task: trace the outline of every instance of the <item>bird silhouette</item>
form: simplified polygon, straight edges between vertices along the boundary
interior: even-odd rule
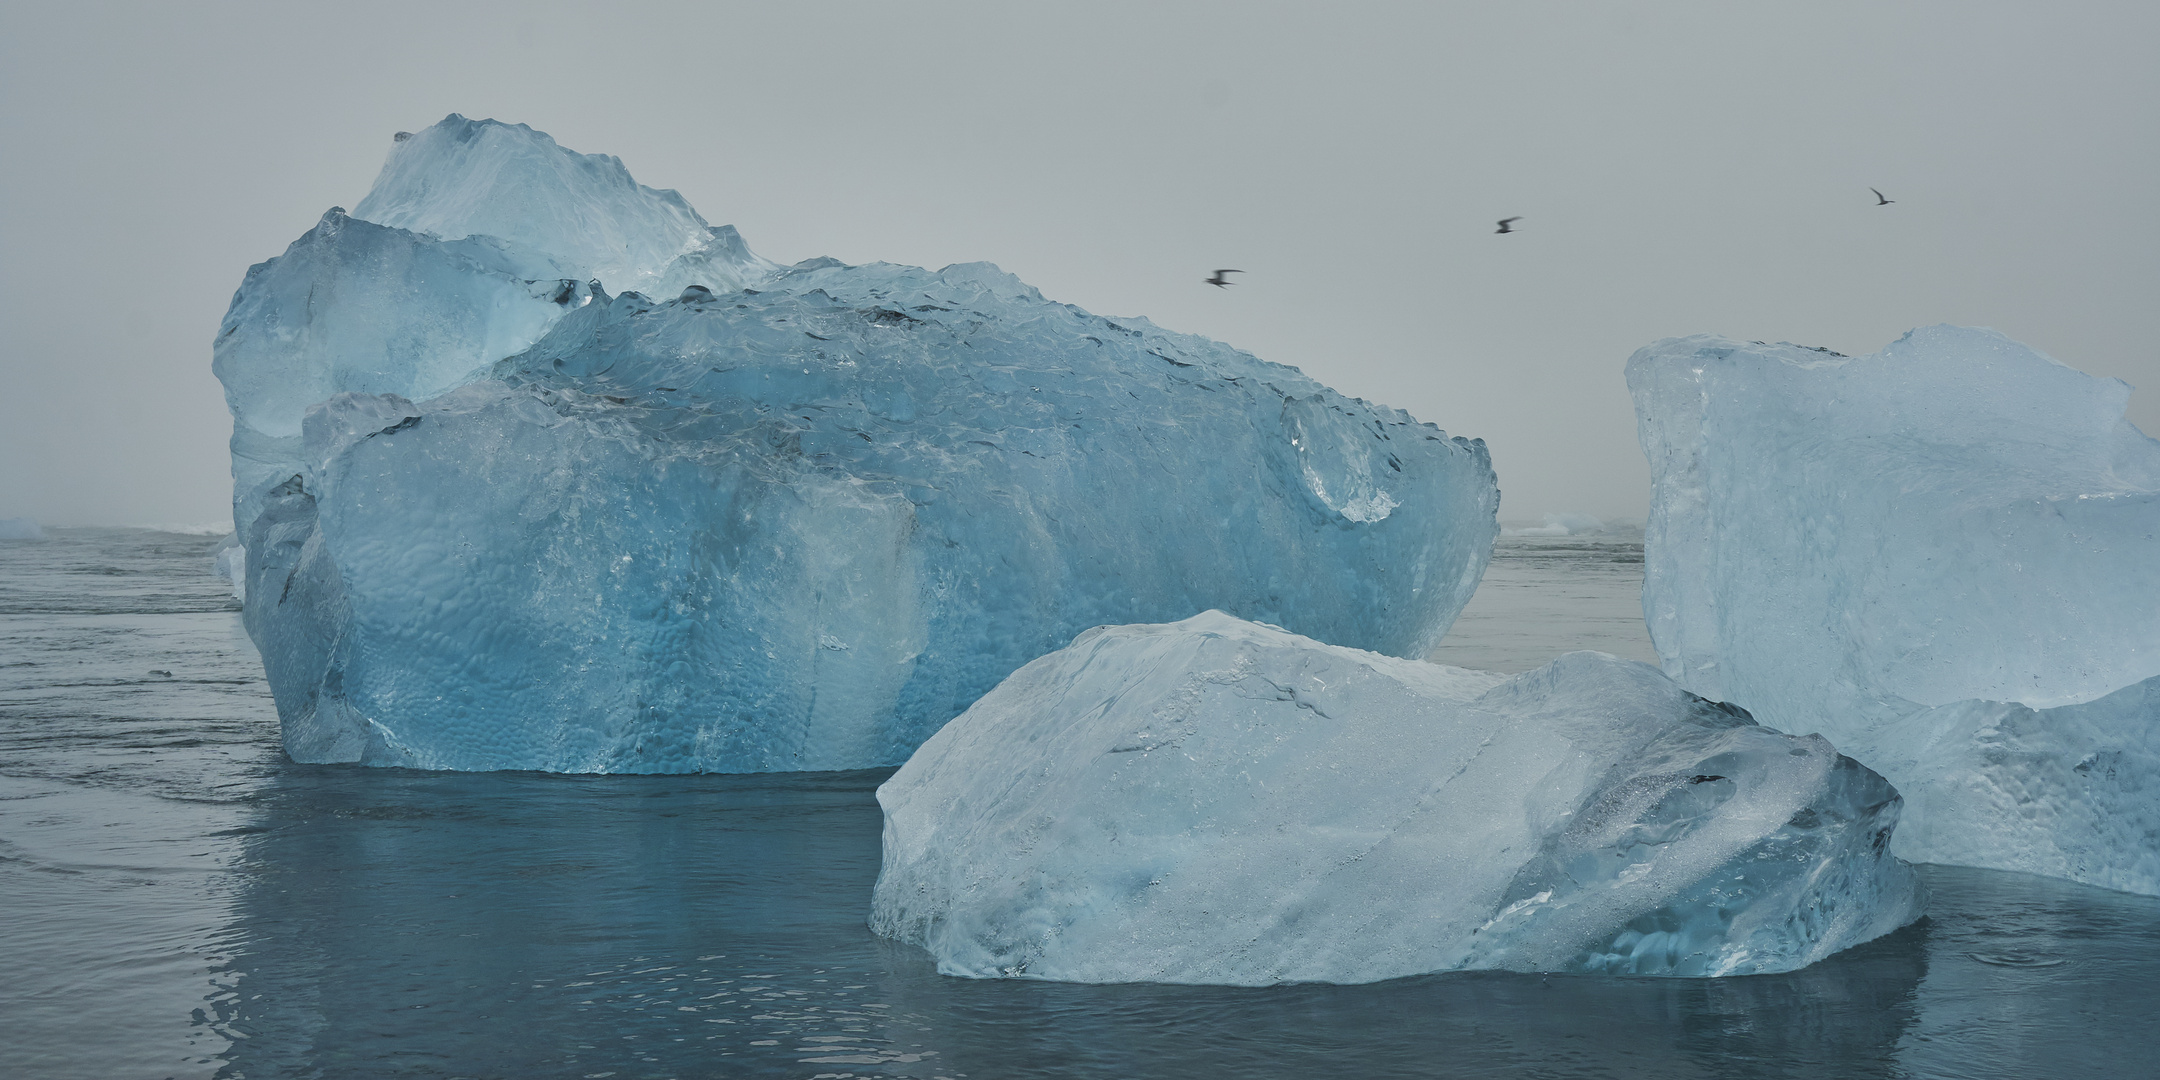
[[[1230,269],[1216,269],[1211,277],[1204,279],[1206,283],[1220,287],[1225,287],[1236,284],[1226,279],[1224,275],[1231,273],[1242,273],[1242,270]]]
[[[1516,231],[1511,228],[1511,223],[1523,219],[1519,216],[1502,219],[1497,223],[1499,227],[1495,232],[1499,234],[1507,234]]]
[[[1871,187],[1869,190],[1877,196],[1878,200],[1878,205],[1887,205],[1896,201],[1890,200],[1883,196],[1880,191]]]

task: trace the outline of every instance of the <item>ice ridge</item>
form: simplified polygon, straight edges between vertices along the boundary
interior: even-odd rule
[[[372,189],[352,212],[356,218],[449,241],[479,234],[577,268],[612,292],[639,290],[664,295],[694,282],[727,291],[760,281],[779,267],[748,252],[731,226],[715,230],[676,192],[638,185],[618,157],[571,152],[527,125],[472,120],[453,114],[431,128],[399,138]]]

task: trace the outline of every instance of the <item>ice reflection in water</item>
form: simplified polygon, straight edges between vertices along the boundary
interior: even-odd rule
[[[2113,1053],[2152,1038],[2128,1020],[2160,958],[2159,902],[2008,875],[1937,868],[1928,877],[1948,905],[1926,924],[1790,976],[1695,981],[1454,974],[1357,987],[1303,986],[1260,990],[961,981],[937,976],[923,954],[870,937],[861,920],[877,861],[876,773],[777,778],[587,778],[397,774],[290,768],[274,782],[246,858],[254,879],[235,911],[248,942],[235,957],[234,1073],[283,1076],[354,1053],[352,1075],[576,1075],[612,1069],[620,1076],[766,1075],[1031,1076],[1239,1075],[1517,1075],[1526,1069],[1613,1076],[1905,1076],[1925,1061],[2020,1062],[2031,1075],[2131,1075]],[[2007,971],[1971,959],[1980,948],[2063,957],[2060,969]],[[2123,1024],[2094,1038],[2089,1018],[2113,1015]],[[276,1038],[278,1030],[312,1032],[305,1045]]]
[[[1486,974],[1431,976],[1376,985],[1240,989],[979,982],[938,977],[923,953],[874,938],[863,926],[880,842],[873,773],[767,777],[575,777],[437,774],[293,766],[279,758],[259,678],[212,581],[197,580],[210,543],[144,534],[65,534],[43,546],[0,549],[0,944],[12,961],[0,1000],[10,1030],[0,1060],[14,1075],[300,1077],[795,1077],[1418,1076],[1811,1077],[2144,1075],[2160,1044],[2149,1018],[2160,1003],[2160,901],[1996,872],[1928,868],[1934,914],[1920,925],[1793,975],[1694,981]],[[1559,591],[1610,594],[1613,559],[1572,577],[1565,556],[1540,550]],[[126,572],[75,574],[67,560]]]

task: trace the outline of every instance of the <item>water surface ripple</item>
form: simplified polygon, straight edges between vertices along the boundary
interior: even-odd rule
[[[214,540],[132,530],[56,530],[50,542],[0,542],[0,944],[12,963],[0,990],[8,1074],[41,1077],[451,1078],[870,1077],[2079,1077],[2144,1076],[2160,1053],[2160,901],[2001,872],[1924,867],[1934,900],[1922,924],[1793,974],[1712,981],[1444,974],[1371,985],[1245,989],[984,982],[939,977],[924,953],[875,938],[863,926],[880,844],[875,772],[781,776],[619,777],[428,773],[292,765],[281,757],[259,667],[207,562]],[[1635,649],[1614,606],[1640,574],[1639,547],[1509,539],[1495,563],[1506,589],[1444,647],[1514,669],[1567,648]]]

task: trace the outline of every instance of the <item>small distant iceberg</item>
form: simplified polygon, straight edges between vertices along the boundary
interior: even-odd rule
[[[207,522],[161,522],[142,525],[141,528],[152,531],[203,537],[226,536],[232,534],[233,530],[229,522],[211,521]]]
[[[1543,514],[1544,525],[1534,526],[1506,527],[1501,530],[1504,536],[1561,537],[1602,533],[1609,530],[1609,526],[1600,519],[1587,514],[1568,512]]]
[[[0,518],[0,540],[47,540],[45,532],[34,519],[26,517],[17,518]]]

